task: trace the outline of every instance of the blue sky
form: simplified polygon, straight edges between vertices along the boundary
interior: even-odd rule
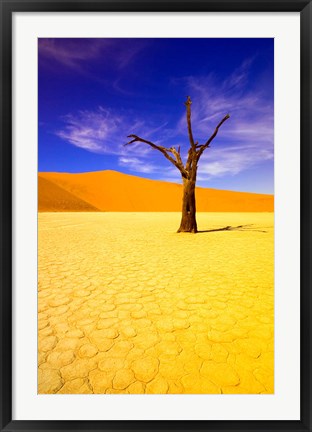
[[[189,145],[186,123],[184,103],[188,94],[192,100],[192,122],[194,139],[205,143],[221,119],[228,113],[232,116],[223,124],[218,135],[202,156],[198,168],[198,186],[232,190],[273,193],[274,161],[274,124],[274,39],[39,39],[38,77],[39,81],[39,171],[74,172],[86,172],[110,169],[147,178],[181,182],[179,171],[158,152],[141,143],[124,146],[127,141],[127,135],[135,134],[166,147],[181,146],[181,154],[185,159]]]

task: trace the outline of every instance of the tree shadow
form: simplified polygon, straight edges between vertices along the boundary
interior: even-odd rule
[[[247,224],[249,225],[230,226],[226,226],[221,228],[217,228],[208,230],[202,230],[196,231],[199,233],[215,232],[222,231],[251,231],[258,232],[267,233],[267,231],[258,229],[252,228],[252,224]]]

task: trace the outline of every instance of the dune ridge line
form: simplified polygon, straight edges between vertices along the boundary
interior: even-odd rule
[[[127,212],[137,211],[142,212],[175,212],[181,210],[182,200],[182,185],[174,183],[143,178],[110,170],[83,173],[39,172],[38,177],[38,212],[90,211]],[[274,212],[274,196],[272,195],[205,188],[196,187],[197,212]]]

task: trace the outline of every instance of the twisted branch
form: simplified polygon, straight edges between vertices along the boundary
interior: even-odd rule
[[[230,118],[230,116],[228,113],[220,122],[216,127],[213,134],[210,137],[205,144],[199,146],[198,145],[199,149],[197,152],[197,161],[198,161],[203,152],[207,149],[212,141],[216,136],[219,130],[219,129],[226,120]]]
[[[144,143],[157,150],[161,152],[172,164],[178,168],[181,173],[183,177],[187,178],[188,174],[183,164],[179,151],[177,151],[173,146],[169,149],[166,148],[162,146],[154,144],[153,142],[146,140],[136,135],[132,134],[127,137],[129,138],[133,138],[132,140],[125,144],[125,146],[129,145],[135,142],[140,142]],[[175,157],[175,159],[168,154],[169,152],[173,154]]]

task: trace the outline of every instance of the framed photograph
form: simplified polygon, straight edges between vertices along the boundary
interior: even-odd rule
[[[1,0],[2,58],[1,103],[1,279],[1,430],[194,430],[311,430],[311,298],[310,293],[311,45],[311,1],[226,1],[184,2],[54,1],[18,2]]]

